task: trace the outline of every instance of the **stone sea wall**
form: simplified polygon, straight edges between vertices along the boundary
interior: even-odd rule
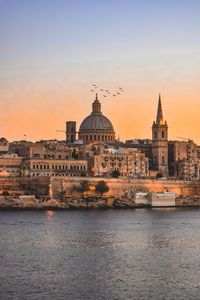
[[[61,193],[65,194],[70,197],[80,197],[80,194],[77,193],[75,186],[79,185],[81,180],[89,180],[90,184],[93,185],[97,184],[97,182],[101,180],[105,180],[109,187],[109,192],[104,195],[111,197],[122,197],[124,196],[129,198],[137,191],[160,192],[171,192],[176,194],[176,197],[184,196],[185,197],[195,195],[200,195],[200,182],[183,181],[175,180],[159,180],[137,179],[118,179],[108,178],[104,179],[100,178],[74,178],[76,177],[68,178],[63,178],[53,177],[51,180],[52,193],[55,198]]]
[[[135,202],[135,193],[139,191],[142,192],[154,193],[159,192],[171,192],[176,194],[175,205],[183,207],[186,206],[193,206],[200,207],[200,182],[181,181],[169,180],[156,180],[103,178],[57,177],[49,178],[45,177],[41,178],[0,178],[0,195],[3,192],[9,192],[9,196],[0,196],[0,209],[13,209],[62,209],[99,208],[126,208],[149,207],[149,205],[142,205]],[[101,180],[105,180],[109,187],[109,192],[104,194],[102,199],[100,196],[93,188],[91,192],[85,192],[84,195],[85,199],[82,198],[83,196],[76,187],[80,185],[80,180],[89,180],[91,187],[96,185]]]

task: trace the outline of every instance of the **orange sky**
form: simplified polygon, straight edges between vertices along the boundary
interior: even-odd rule
[[[56,133],[57,128],[65,130],[65,121],[70,120],[76,120],[79,128],[80,123],[91,111],[91,105],[95,95],[90,92],[92,83],[115,92],[118,86],[122,86],[125,91],[120,97],[112,97],[106,100],[99,95],[103,112],[112,121],[116,134],[120,139],[151,138],[151,125],[156,116],[158,94],[161,93],[164,116],[169,126],[169,138],[174,140],[178,136],[194,139],[200,145],[200,119],[199,115],[200,101],[200,20],[199,16],[200,6],[200,1],[193,0],[187,1],[132,1],[128,0],[74,1],[31,1],[0,1],[0,20],[1,24],[0,37],[1,44],[0,51],[0,136],[5,136],[10,141],[23,139],[25,134],[27,139],[35,141],[41,139],[65,139],[64,133]]]
[[[58,129],[65,130],[65,122],[68,120],[76,120],[78,129],[81,121],[91,112],[91,105],[94,98],[94,94],[90,92],[90,85],[82,84],[66,89],[64,85],[48,87],[48,89],[41,88],[32,84],[31,86],[18,87],[12,90],[4,89],[4,95],[6,102],[1,103],[0,135],[7,137],[10,141],[23,139],[25,134],[27,139],[31,140],[48,139],[65,139],[65,134],[55,132]],[[169,139],[176,139],[177,136],[194,139],[199,144],[199,138],[200,126],[199,109],[200,89],[191,85],[187,86],[183,84],[175,89],[164,86],[158,90],[150,89],[149,83],[131,89],[131,85],[123,85],[125,90],[123,94],[115,98],[105,99],[100,93],[99,98],[102,104],[102,111],[112,122],[117,136],[119,135],[121,140],[137,138],[151,138],[151,125],[156,116],[158,93],[161,92],[164,117],[167,120],[169,128]],[[111,88],[105,84],[101,84],[102,87]]]

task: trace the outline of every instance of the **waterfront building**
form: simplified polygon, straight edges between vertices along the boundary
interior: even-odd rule
[[[15,153],[21,157],[22,161],[22,173],[21,171],[22,176],[28,176],[32,177],[39,176],[86,176],[87,172],[87,160],[81,160],[78,158],[77,151],[76,147],[68,147],[64,141],[64,143],[54,140],[52,141],[42,141],[34,143],[25,142],[17,143],[13,143],[10,148]]]
[[[21,176],[21,172],[22,158],[15,154],[1,154],[0,157],[0,177],[17,177]]]
[[[149,174],[149,166],[148,159],[145,154],[140,152],[136,149],[126,148],[121,148],[117,149],[113,148],[105,148],[101,151],[97,152],[93,155],[88,158],[88,163],[89,173],[93,176],[112,176],[116,171],[119,176],[133,178],[146,178]]]
[[[188,139],[187,141],[169,141],[168,145],[169,163],[169,172],[170,176],[172,176],[185,180],[198,179],[199,177],[199,164],[198,151],[198,147],[192,140]]]
[[[23,176],[28,176],[32,177],[41,176],[86,176],[87,172],[87,161],[85,160],[62,159],[37,159],[31,158],[33,159],[27,159],[23,160],[22,166],[22,170]]]

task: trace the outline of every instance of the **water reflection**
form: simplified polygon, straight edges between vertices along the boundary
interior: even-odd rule
[[[1,236],[0,257],[2,258],[0,268],[0,280],[1,284],[0,299],[67,299],[198,299],[200,282],[199,283],[200,219],[198,210],[148,210],[142,209],[140,210],[70,211],[24,212],[0,213],[0,228]]]
[[[45,214],[49,217],[53,217],[55,215],[55,211],[51,210],[47,210],[46,212],[45,210]]]

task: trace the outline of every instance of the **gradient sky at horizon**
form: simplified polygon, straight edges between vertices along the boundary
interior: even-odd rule
[[[11,140],[19,140],[25,138],[35,140],[52,138],[65,139],[64,133],[57,133],[57,129],[65,129],[65,121],[70,120],[76,120],[78,127],[85,116],[91,112],[91,104],[95,95],[90,92],[91,84],[96,84],[113,92],[121,85],[125,90],[122,96],[106,98],[100,93],[99,98],[102,103],[102,109],[104,114],[111,119],[117,135],[123,140],[137,138],[151,138],[151,125],[156,116],[158,94],[161,93],[164,114],[169,126],[169,138],[174,140],[178,136],[194,139],[200,145],[200,120],[199,116],[200,98],[200,1],[190,0],[159,1],[147,0],[136,1],[132,0],[56,0],[0,0],[0,136],[4,136]]]

